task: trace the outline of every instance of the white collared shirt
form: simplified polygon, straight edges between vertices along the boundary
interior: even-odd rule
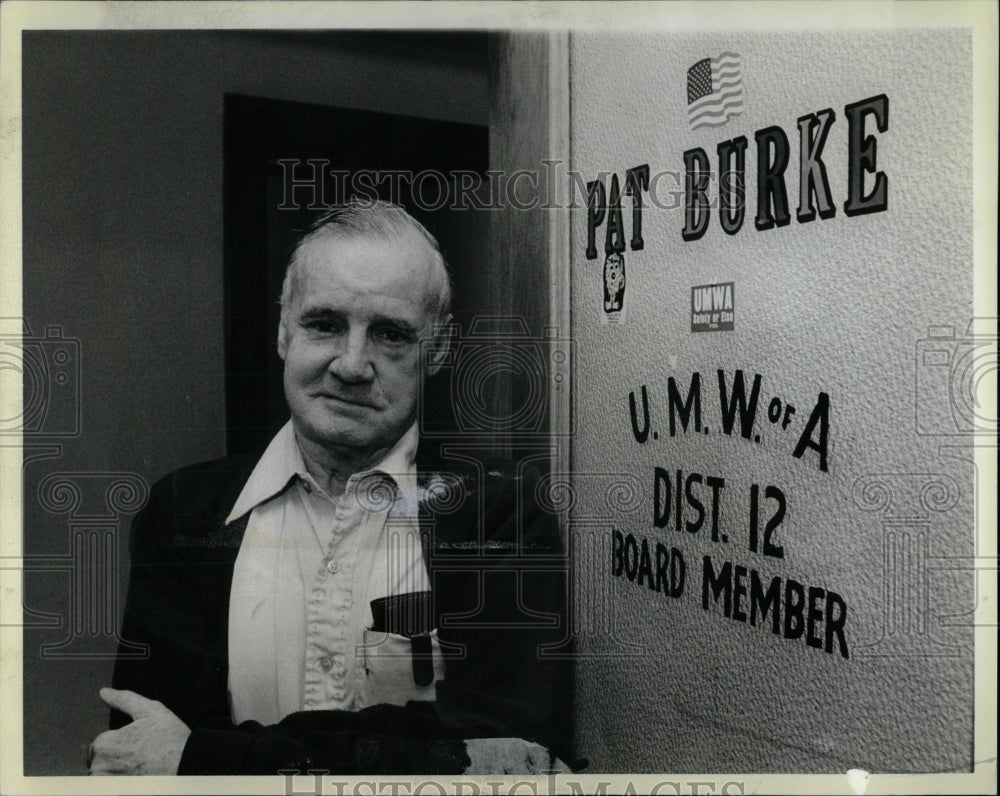
[[[413,684],[408,639],[387,634],[372,635],[371,599],[430,589],[420,544],[415,458],[418,436],[416,422],[376,466],[351,476],[341,497],[329,498],[307,471],[290,421],[273,439],[248,480],[225,523],[251,513],[234,568],[229,611],[229,685],[234,722],[252,719],[271,725],[294,711],[316,709],[357,709],[380,701],[402,704],[411,699],[434,699],[434,685],[421,687]],[[434,632],[434,679],[444,675]]]

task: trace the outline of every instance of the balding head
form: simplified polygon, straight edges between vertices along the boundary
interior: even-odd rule
[[[280,300],[282,323],[286,321],[288,311],[300,293],[303,285],[304,265],[314,242],[358,239],[375,240],[425,248],[432,265],[434,289],[432,313],[438,323],[446,323],[449,318],[451,299],[451,278],[437,241],[426,228],[399,206],[385,201],[366,202],[352,200],[319,218],[309,228],[296,245],[285,273]]]

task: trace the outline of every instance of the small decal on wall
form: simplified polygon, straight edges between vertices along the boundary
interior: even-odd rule
[[[740,54],[725,51],[714,58],[703,58],[688,69],[687,82],[688,122],[692,130],[705,126],[716,126],[726,123],[731,117],[742,114],[743,108],[743,89]]]
[[[691,332],[701,332],[734,331],[734,282],[694,286],[691,291]]]
[[[601,315],[602,325],[616,325],[624,323],[625,318],[626,279],[624,254],[616,251],[610,251],[606,257],[603,269],[603,311]]]

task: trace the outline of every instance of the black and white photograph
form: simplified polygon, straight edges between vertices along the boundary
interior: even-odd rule
[[[12,2],[0,5],[0,652],[2,793],[523,794],[996,793],[997,477],[997,3],[987,2],[151,2]]]

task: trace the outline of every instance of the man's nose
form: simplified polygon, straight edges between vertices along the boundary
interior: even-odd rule
[[[344,383],[358,383],[372,380],[374,376],[374,370],[369,343],[366,335],[361,331],[351,330],[329,365],[329,371]]]

